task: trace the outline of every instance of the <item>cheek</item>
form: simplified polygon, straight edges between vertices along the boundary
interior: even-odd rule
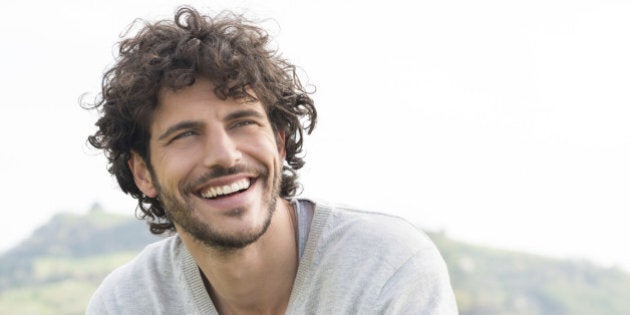
[[[175,185],[186,178],[195,168],[197,155],[190,151],[184,152],[180,152],[177,150],[173,150],[173,151],[158,153],[154,159],[154,170],[161,184],[170,186]]]
[[[263,137],[257,141],[252,141],[249,149],[253,156],[258,160],[265,161],[272,164],[277,165],[277,164],[282,165],[284,158],[284,148],[279,146],[276,137]]]

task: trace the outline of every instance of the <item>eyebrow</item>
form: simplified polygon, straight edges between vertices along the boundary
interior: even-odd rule
[[[242,118],[251,117],[262,119],[266,118],[266,115],[265,115],[259,111],[252,109],[242,109],[244,110],[239,110],[231,113],[226,116],[224,120],[234,120]]]
[[[158,137],[158,140],[162,140],[168,137],[174,133],[181,130],[201,127],[202,123],[198,121],[186,120],[188,121],[182,121],[170,127],[163,133]]]

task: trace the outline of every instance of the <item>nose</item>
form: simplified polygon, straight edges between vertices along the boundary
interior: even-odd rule
[[[204,165],[209,168],[217,166],[227,167],[226,168],[235,166],[242,158],[242,154],[239,149],[237,144],[227,131],[222,128],[213,128],[207,135],[206,147],[204,161]]]

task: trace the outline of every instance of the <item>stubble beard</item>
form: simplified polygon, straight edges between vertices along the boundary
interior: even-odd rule
[[[263,207],[266,203],[266,217],[262,225],[253,230],[242,233],[234,234],[223,233],[219,231],[208,222],[202,221],[194,217],[195,211],[191,198],[195,198],[187,188],[179,188],[180,195],[185,197],[182,200],[168,190],[162,189],[160,185],[157,185],[158,194],[159,198],[162,203],[166,213],[167,218],[177,225],[183,230],[194,237],[194,239],[208,247],[225,252],[231,252],[235,250],[241,249],[257,241],[261,236],[265,234],[271,223],[272,218],[276,208],[281,182],[281,175],[277,170],[273,175],[271,186],[271,190],[269,190],[269,170],[265,169],[264,171],[260,172],[257,181],[262,182],[264,192],[270,192],[267,196],[263,195]],[[231,211],[235,215],[242,213],[245,209],[236,208]],[[223,174],[229,174],[237,172],[236,170],[231,170],[228,169],[219,171]],[[154,183],[159,183],[156,179],[154,177]]]

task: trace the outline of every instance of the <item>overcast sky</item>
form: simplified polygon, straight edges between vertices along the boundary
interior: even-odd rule
[[[442,229],[453,237],[471,242],[562,257],[584,258],[608,265],[630,266],[628,215],[630,197],[630,2],[605,0],[563,1],[343,1],[190,1],[207,12],[231,8],[257,19],[272,19],[265,22],[282,54],[303,69],[305,82],[317,87],[315,98],[320,114],[320,123],[306,144],[307,166],[302,174],[306,195],[400,215],[428,229]],[[132,214],[135,202],[118,191],[115,181],[107,174],[103,156],[85,145],[85,137],[94,131],[95,114],[81,109],[78,100],[83,93],[87,101],[97,96],[101,75],[112,64],[118,37],[135,18],[169,18],[181,1],[46,1],[2,1],[0,79],[2,91],[0,109],[0,188],[5,218],[0,224],[3,234],[0,250],[13,246],[58,211],[84,212],[96,201],[111,211]]]

